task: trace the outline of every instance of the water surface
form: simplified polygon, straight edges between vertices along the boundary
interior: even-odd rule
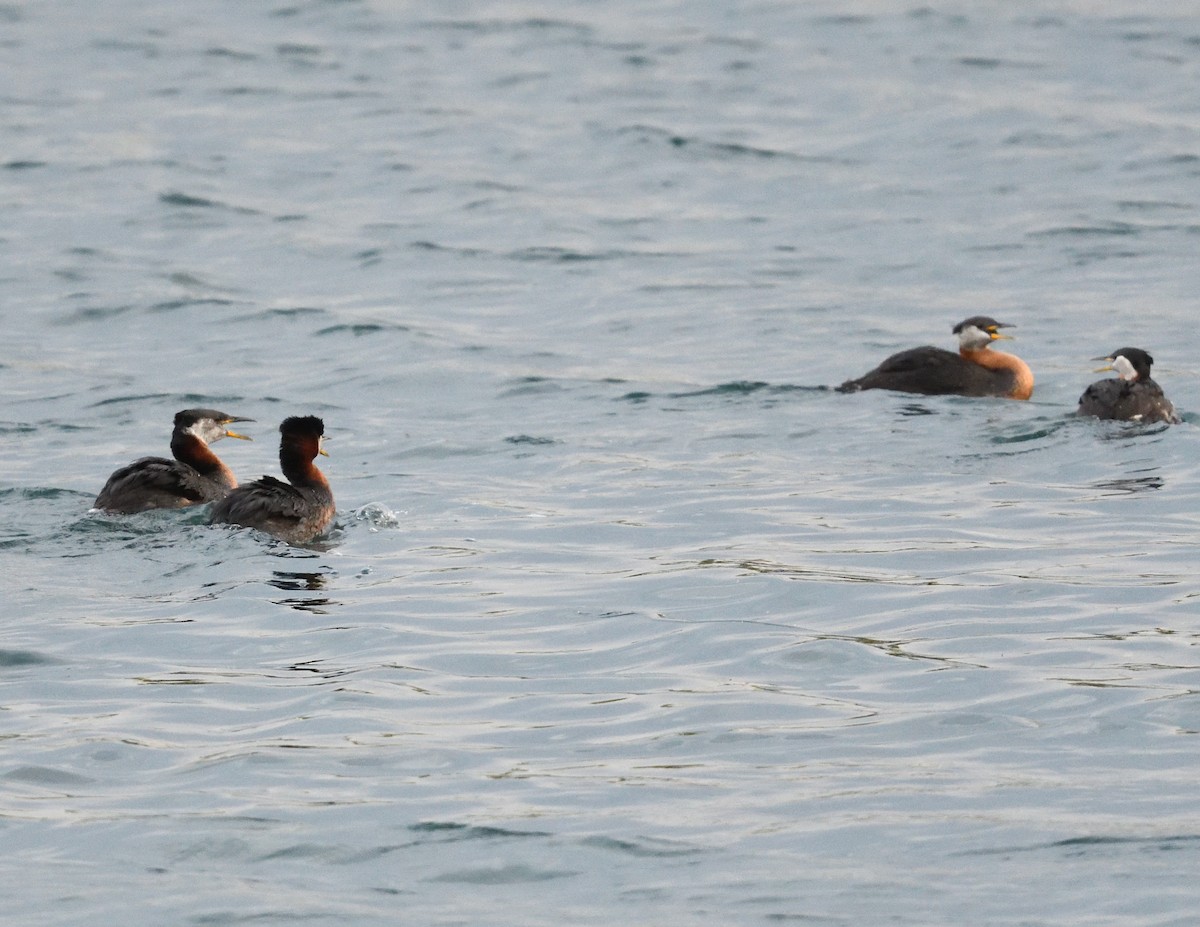
[[[7,851],[0,878],[13,922],[37,926],[147,919],[164,924],[472,924],[1183,925],[1194,919],[1200,829],[1197,670],[1196,264],[1200,19],[1188,4],[987,4],[675,4],[117,3],[0,6],[4,320],[0,582],[7,608],[0,644],[0,828]],[[139,456],[165,453],[173,412],[195,404],[256,418],[254,440],[216,446],[242,479],[277,471],[275,425],[290,413],[324,416],[339,520],[324,543],[300,549],[205,524],[203,511],[106,518],[87,511],[109,471]],[[950,326],[979,311],[1017,325],[1012,345],[1039,377],[1031,403],[834,392],[827,388],[914,344],[951,345]],[[1128,343],[1144,347],[1187,422],[1174,428],[1085,421],[1069,415],[1099,356]]]

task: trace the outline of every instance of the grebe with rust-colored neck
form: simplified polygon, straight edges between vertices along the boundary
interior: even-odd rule
[[[224,413],[213,409],[198,408],[179,411],[175,416],[170,445],[174,458],[144,457],[112,473],[95,500],[95,508],[112,513],[134,513],[152,509],[185,507],[223,499],[237,484],[235,476],[208,446],[224,437],[252,440],[246,436],[229,430],[226,426],[235,422],[249,422],[254,420]]]
[[[1137,348],[1125,347],[1097,360],[1104,360],[1108,364],[1095,372],[1115,371],[1118,377],[1100,380],[1090,385],[1080,397],[1078,414],[1105,419],[1144,422],[1161,422],[1176,424],[1182,421],[1174,406],[1150,375],[1153,359],[1146,351]]]
[[[328,480],[313,462],[318,455],[328,456],[322,446],[324,431],[323,421],[314,415],[286,418],[281,424],[280,464],[287,483],[270,476],[240,486],[213,507],[209,523],[238,525],[258,529],[293,544],[303,544],[313,540],[326,530],[335,515],[334,499]]]
[[[959,338],[958,353],[931,346],[924,346],[906,350],[893,355],[862,377],[844,382],[837,390],[847,392],[871,389],[882,389],[930,395],[990,396],[1026,400],[1033,394],[1034,376],[1027,364],[1015,355],[989,350],[989,346],[996,340],[1013,340],[998,330],[1014,326],[984,316],[973,316],[959,323],[952,330]]]

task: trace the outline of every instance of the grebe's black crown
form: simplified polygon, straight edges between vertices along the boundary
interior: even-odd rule
[[[208,419],[218,422],[228,421],[231,417],[218,410],[203,408],[192,408],[177,412],[174,418],[174,427],[179,428],[186,428],[204,419]]]
[[[1119,356],[1125,357],[1135,369],[1148,375],[1150,369],[1154,362],[1152,356],[1144,350],[1133,347],[1124,347],[1113,352],[1108,356],[1114,359]]]
[[[253,419],[228,414],[219,410],[207,408],[193,408],[183,410],[177,413],[174,418],[174,428],[180,431],[191,427],[199,422],[208,420],[220,425],[236,422],[253,422]]]
[[[319,437],[323,436],[324,432],[323,420],[316,416],[295,416],[284,419],[280,426],[280,432],[285,436],[289,435]]]
[[[991,317],[981,316],[974,316],[964,320],[953,327],[952,334],[960,334],[964,328],[973,326],[985,331],[991,331],[1000,328],[1009,327],[1013,327],[1011,324],[998,322]]]

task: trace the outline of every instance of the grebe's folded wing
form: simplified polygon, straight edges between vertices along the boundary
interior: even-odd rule
[[[961,376],[961,370],[968,364],[958,354],[931,346],[921,346],[896,353],[886,358],[876,367],[860,377],[843,383],[838,389],[847,392],[863,389],[881,388],[924,393],[949,391]]]
[[[174,460],[158,457],[145,457],[115,471],[109,478],[101,492],[98,502],[102,508],[106,499],[118,499],[126,493],[136,492],[141,496],[157,493],[172,497],[188,499],[194,502],[204,501],[206,497],[203,479],[194,469]]]
[[[255,485],[262,486],[264,495],[264,503],[269,504],[275,517],[299,519],[307,515],[311,503],[297,487],[271,476],[265,476]],[[265,502],[269,497],[269,503]]]
[[[930,346],[923,346],[902,351],[892,355],[880,363],[871,373],[903,374],[912,372],[948,369],[958,369],[963,361],[958,354]]]
[[[250,525],[262,524],[270,520],[298,520],[306,514],[307,501],[297,488],[272,476],[267,475],[258,480],[242,485],[214,506],[213,519],[219,521],[226,521]]]

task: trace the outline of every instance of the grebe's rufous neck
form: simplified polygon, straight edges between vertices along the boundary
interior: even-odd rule
[[[252,422],[249,418],[234,416],[212,409],[199,408],[182,410],[175,415],[170,445],[175,460],[158,457],[141,458],[111,474],[95,501],[95,508],[112,513],[131,513],[160,508],[177,508],[214,501],[225,497],[237,484],[235,476],[208,446],[224,437],[252,440],[225,427],[233,422]]]
[[[1014,327],[985,316],[973,316],[955,325],[952,330],[959,340],[958,354],[929,345],[902,351],[887,358],[877,367],[861,377],[844,382],[837,390],[844,392],[872,389],[883,389],[931,395],[993,396],[1023,400],[1029,399],[1033,392],[1034,376],[1027,364],[1015,355],[989,350],[989,346],[996,340],[1013,340],[999,329]]]
[[[1107,361],[1106,366],[1098,368],[1096,372],[1115,371],[1118,377],[1098,381],[1089,386],[1079,399],[1078,414],[1105,419],[1176,424],[1182,421],[1173,405],[1150,375],[1153,359],[1146,351],[1137,348],[1125,347],[1097,360]]]
[[[294,544],[304,544],[318,537],[330,524],[335,514],[333,494],[325,476],[313,463],[318,455],[328,456],[322,446],[324,431],[323,421],[314,415],[286,418],[281,424],[280,465],[289,482],[285,483],[270,476],[240,486],[213,507],[209,523],[238,525],[256,528]]]

